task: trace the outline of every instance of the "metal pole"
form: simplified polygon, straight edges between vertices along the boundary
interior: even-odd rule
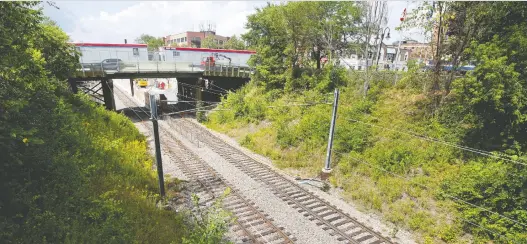
[[[378,65],[380,57],[382,43],[384,38],[384,31],[381,36],[381,37],[378,49],[376,64],[376,70],[378,70]]]
[[[330,172],[331,170],[330,166],[331,158],[331,153],[333,141],[333,137],[334,133],[336,119],[338,104],[339,92],[338,88],[336,88],[334,94],[334,100],[332,118],[330,129],[328,142],[327,155],[324,169],[322,170],[325,172]]]
[[[165,197],[164,178],[162,163],[160,144],[159,133],[157,117],[157,110],[156,99],[154,94],[150,94],[149,100],[151,109],[151,119],[153,123],[155,142],[156,160],[158,176],[160,192],[161,197]]]
[[[399,41],[398,47],[395,59],[395,75],[394,86],[397,82],[398,76],[398,70],[397,72],[398,68],[398,64],[397,66],[399,59],[398,61],[400,54],[400,50],[401,42],[403,41]]]
[[[134,97],[134,93],[133,80],[134,79],[130,78],[130,85],[132,97],[133,95]]]

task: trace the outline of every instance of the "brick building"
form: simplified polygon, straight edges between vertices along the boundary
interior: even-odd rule
[[[165,46],[189,47],[195,47],[200,48],[203,40],[207,37],[212,35],[214,38],[214,42],[221,47],[223,46],[225,42],[230,38],[228,37],[218,35],[213,31],[204,31],[196,32],[188,31],[182,33],[170,35],[163,37],[164,43],[165,41]]]
[[[410,60],[415,59],[423,61],[431,60],[433,57],[431,44],[429,43],[421,43],[414,40],[408,40],[402,42],[400,48],[405,50],[409,50],[409,58]],[[393,44],[396,46],[398,44],[397,42]]]

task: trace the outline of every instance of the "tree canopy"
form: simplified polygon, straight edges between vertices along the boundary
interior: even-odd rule
[[[136,37],[135,42],[141,44],[146,44],[148,45],[148,49],[149,51],[153,50],[157,50],[160,47],[164,46],[165,44],[162,38],[161,37],[157,38],[153,36],[146,34],[141,34],[137,39]]]
[[[224,43],[224,47],[225,49],[240,50],[245,50],[246,48],[245,43],[235,35],[233,35]]]
[[[249,31],[241,37],[248,43],[248,48],[256,50],[257,53],[250,62],[257,70],[255,79],[264,83],[269,89],[287,87],[287,89],[305,88],[317,86],[318,81],[306,82],[298,79],[303,71],[310,72],[321,69],[321,57],[328,57],[328,63],[333,65],[346,50],[355,43],[354,39],[357,34],[357,28],[361,15],[359,6],[352,2],[288,2],[290,3],[277,5],[269,3],[266,7],[257,10],[255,14],[248,16],[248,21],[246,27]]]
[[[256,70],[251,83],[224,98],[221,107],[226,109],[209,114],[207,121],[210,127],[238,136],[242,144],[273,159],[277,165],[308,174],[319,170],[326,149],[331,110],[323,105],[294,107],[291,101],[313,102],[322,100],[333,87],[339,87],[341,91],[334,141],[335,158],[333,184],[343,189],[346,195],[385,216],[390,221],[420,234],[417,239],[429,243],[465,243],[467,237],[477,243],[523,243],[527,238],[527,154],[527,17],[527,2],[424,2],[402,22],[403,29],[416,27],[426,31],[433,51],[434,67],[433,71],[423,70],[423,64],[409,61],[407,72],[386,71],[345,72],[335,67],[337,57],[358,48],[368,52],[369,41],[378,31],[386,17],[386,3],[316,2],[290,2],[277,4],[269,3],[248,17],[246,34],[242,35],[249,48],[258,51],[249,62]],[[456,69],[465,64],[475,65],[474,71],[462,72]],[[445,71],[443,65],[453,65],[452,71]],[[362,89],[370,92],[365,95],[359,93]],[[321,56],[329,60],[324,66]]]
[[[2,24],[0,28],[0,195],[0,238],[3,243],[94,243],[113,242],[117,243],[150,242],[168,243],[181,241],[187,230],[183,227],[180,215],[157,209],[151,201],[156,198],[157,186],[155,175],[151,170],[152,158],[147,149],[145,139],[127,117],[107,110],[93,102],[84,94],[73,95],[65,81],[74,71],[79,58],[73,45],[68,44],[69,37],[43,15],[40,2],[0,2],[0,13]]]
[[[202,48],[211,48],[215,49],[220,48],[219,44],[215,41],[214,36],[215,35],[208,35],[202,40],[201,45]]]

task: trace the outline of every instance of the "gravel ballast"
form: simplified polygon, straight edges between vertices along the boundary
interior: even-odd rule
[[[325,231],[313,221],[311,221],[274,194],[262,183],[256,181],[246,174],[235,167],[202,143],[196,143],[196,135],[191,131],[183,131],[165,121],[159,121],[160,126],[166,129],[186,147],[207,163],[224,177],[227,181],[241,192],[243,196],[252,201],[265,213],[269,215],[275,225],[283,227],[297,239],[296,243],[340,243],[336,238]],[[308,184],[300,184],[300,186],[307,189],[338,207],[351,216],[356,218],[366,225],[386,236],[393,237],[393,225],[383,223],[380,217],[374,214],[360,212],[351,204],[346,202],[340,197],[338,192],[333,190],[328,193]],[[259,162],[270,166],[277,172],[292,180],[295,179],[273,166],[271,160],[241,147],[235,140],[225,135],[215,132],[192,120],[196,124],[209,131],[226,143],[238,149]],[[163,142],[161,142],[163,157],[163,165],[165,173],[181,179],[187,178],[166,154],[167,150],[163,150]],[[150,135],[152,128],[149,121],[135,123],[139,130],[148,137],[148,141],[153,155],[153,139]],[[399,230],[393,240],[399,243],[416,243],[407,231]],[[131,98],[128,80],[114,80],[114,85]],[[133,98],[138,102],[144,104],[141,100]],[[116,97],[116,105],[123,106],[117,102]]]

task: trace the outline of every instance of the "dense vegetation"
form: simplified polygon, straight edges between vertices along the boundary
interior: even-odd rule
[[[332,89],[337,86],[341,91],[334,145],[334,173],[330,180],[334,186],[343,189],[343,196],[369,210],[378,212],[399,227],[413,230],[418,240],[425,243],[457,243],[472,239],[477,242],[524,243],[527,238],[527,161],[524,156],[527,145],[526,117],[527,75],[527,4],[520,2],[442,2],[439,13],[430,18],[428,12],[438,8],[424,3],[408,22],[431,26],[439,21],[442,33],[449,36],[434,43],[435,63],[453,62],[455,66],[470,62],[476,65],[476,70],[460,77],[439,71],[423,72],[417,64],[410,63],[408,72],[396,74],[388,71],[350,72],[337,67],[335,59],[321,66],[320,57],[337,57],[358,44],[363,30],[361,20],[366,4],[345,2],[292,2],[279,5],[270,4],[248,17],[248,32],[243,37],[258,53],[251,61],[257,70],[251,82],[222,100],[221,110],[209,114],[206,125],[236,137],[243,145],[272,158],[276,165],[306,177],[311,177],[319,173],[323,166],[332,106],[323,103],[332,99]],[[367,97],[364,92],[366,79],[369,83]],[[294,106],[306,103],[319,103],[312,106]]]
[[[157,208],[155,203],[159,201],[156,177],[152,169],[152,158],[148,152],[145,140],[128,118],[123,115],[108,111],[89,100],[88,96],[71,94],[64,79],[71,75],[78,60],[74,47],[68,44],[68,36],[43,16],[39,2],[1,2],[0,8],[0,120],[0,238],[3,243],[219,243],[225,230],[223,219],[210,219],[208,215],[194,220],[181,214]]]

